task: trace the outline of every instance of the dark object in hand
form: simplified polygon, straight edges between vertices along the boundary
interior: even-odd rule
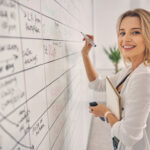
[[[92,106],[97,106],[98,105],[97,102],[93,101],[95,102],[90,102],[89,105]],[[104,121],[105,121],[105,118],[104,117],[100,117],[101,120]]]

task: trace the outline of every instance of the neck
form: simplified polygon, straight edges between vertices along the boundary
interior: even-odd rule
[[[144,57],[139,57],[141,58],[136,58],[131,60],[132,66],[132,72],[142,63],[144,62]]]

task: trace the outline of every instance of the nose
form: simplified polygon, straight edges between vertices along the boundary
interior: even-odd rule
[[[124,40],[127,42],[132,41],[132,38],[130,34],[127,34],[124,36]]]

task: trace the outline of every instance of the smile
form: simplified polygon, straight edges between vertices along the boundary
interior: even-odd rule
[[[131,50],[137,46],[128,46],[124,45],[126,46],[122,46],[123,49],[129,51],[127,50]]]

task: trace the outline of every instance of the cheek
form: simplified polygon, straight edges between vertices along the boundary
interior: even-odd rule
[[[122,47],[121,46],[122,43],[120,39],[118,39],[118,48],[121,50]]]
[[[145,46],[146,48],[145,43],[145,41],[141,39],[138,43],[139,43],[139,48],[140,46],[141,51],[145,51]]]
[[[142,44],[143,49],[145,50],[146,45],[145,47],[145,41],[143,39],[141,46]]]

